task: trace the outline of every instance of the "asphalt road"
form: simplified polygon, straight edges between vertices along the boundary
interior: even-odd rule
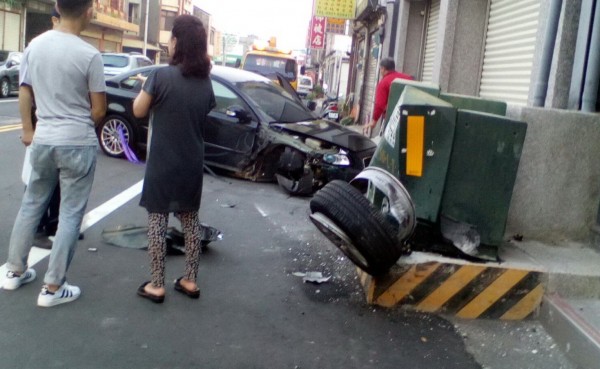
[[[0,368],[434,368],[572,368],[536,322],[515,323],[452,321],[437,316],[395,309],[384,309],[367,305],[353,265],[315,229],[308,219],[308,198],[290,198],[274,184],[263,184],[206,175],[200,220],[223,231],[223,240],[213,243],[201,257],[199,283],[202,293],[200,300],[191,300],[173,290],[171,282],[183,273],[183,256],[169,256],[167,262],[167,296],[164,304],[156,305],[135,295],[136,288],[149,277],[146,251],[107,245],[102,239],[102,231],[120,225],[145,225],[146,213],[138,206],[139,196],[133,186],[143,178],[144,166],[109,158],[99,153],[95,182],[88,206],[88,214],[96,214],[95,218],[88,217],[84,240],[80,241],[68,278],[82,289],[82,298],[72,303],[52,308],[38,308],[35,303],[47,264],[47,256],[34,265],[39,279],[15,291],[0,291]],[[18,139],[19,129],[10,129],[11,120],[0,120],[0,215],[0,266],[5,262],[12,223],[19,207],[23,188],[20,178],[24,149]],[[304,282],[293,273],[319,271],[332,279],[319,285]],[[0,117],[11,117],[15,103],[0,102]],[[129,189],[132,199],[119,206],[115,197]]]

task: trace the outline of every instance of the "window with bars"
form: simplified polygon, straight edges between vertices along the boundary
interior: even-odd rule
[[[161,13],[160,25],[160,29],[166,31],[171,31],[173,27],[174,21],[177,15],[177,13],[172,11],[162,10]]]

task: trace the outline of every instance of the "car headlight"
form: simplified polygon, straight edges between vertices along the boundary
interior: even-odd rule
[[[337,154],[333,154],[329,153],[324,155],[323,157],[323,161],[330,164],[342,166],[348,166],[350,165],[350,161],[348,157],[345,152],[341,151]]]

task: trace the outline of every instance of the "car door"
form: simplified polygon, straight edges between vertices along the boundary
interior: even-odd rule
[[[242,170],[248,163],[253,151],[259,124],[258,120],[244,101],[234,90],[213,78],[212,84],[216,102],[216,107],[209,113],[204,132],[205,148],[205,159],[207,163],[234,171]],[[234,116],[233,110],[244,110],[248,115],[248,120],[244,120]]]
[[[10,90],[14,91],[18,90],[19,86],[19,73],[22,53],[11,53],[7,61],[8,68],[7,69],[7,75],[9,79],[10,83]]]

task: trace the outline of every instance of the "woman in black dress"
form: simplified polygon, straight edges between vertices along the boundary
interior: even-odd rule
[[[150,113],[147,163],[140,205],[147,209],[149,220],[149,252],[152,279],[139,287],[137,294],[158,303],[163,302],[165,293],[164,283],[165,277],[166,236],[169,213],[174,213],[180,218],[185,235],[186,266],[184,275],[175,281],[174,289],[192,298],[198,298],[200,294],[196,281],[198,269],[201,236],[198,215],[202,191],[204,152],[203,130],[207,114],[215,105],[215,99],[209,75],[211,66],[207,51],[207,36],[202,21],[190,15],[181,15],[175,19],[169,46],[170,61],[168,66],[157,69],[149,75],[133,105],[135,117],[143,117]]]

